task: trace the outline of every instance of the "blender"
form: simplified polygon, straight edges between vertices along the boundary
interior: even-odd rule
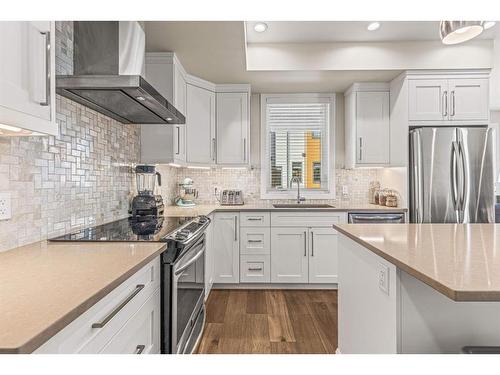
[[[158,179],[158,186],[161,186],[161,174],[155,171],[155,166],[151,165],[138,165],[135,167],[137,191],[139,193],[133,198],[131,208],[132,216],[136,218],[146,217],[155,217],[163,215],[164,207],[163,201],[161,195],[155,193],[156,180]]]

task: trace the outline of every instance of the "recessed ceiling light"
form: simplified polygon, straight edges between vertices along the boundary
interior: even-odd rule
[[[257,22],[254,26],[254,30],[259,33],[265,32],[267,30],[268,26],[266,23],[262,22]]]
[[[367,27],[367,30],[370,31],[374,31],[380,28],[380,23],[378,22],[374,22],[370,23]]]
[[[169,117],[165,120],[169,121],[172,121],[172,118]]]
[[[495,21],[485,21],[483,25],[484,29],[489,29],[493,27],[496,23]]]
[[[140,101],[145,101],[145,98],[142,96],[137,96],[136,99]]]

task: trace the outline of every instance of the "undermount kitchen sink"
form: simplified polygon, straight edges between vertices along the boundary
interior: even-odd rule
[[[334,206],[327,204],[273,204],[274,209],[275,208],[285,208],[283,209],[290,208],[302,208],[306,209],[317,208],[334,208]]]

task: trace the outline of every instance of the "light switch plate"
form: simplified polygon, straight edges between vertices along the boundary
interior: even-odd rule
[[[6,220],[11,219],[11,197],[10,193],[0,193],[0,220]]]
[[[379,289],[383,292],[389,295],[389,271],[390,271],[388,266],[379,263],[378,268],[378,279]]]

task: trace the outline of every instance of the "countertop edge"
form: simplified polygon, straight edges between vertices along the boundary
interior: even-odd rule
[[[363,240],[357,236],[334,224],[333,225],[334,229],[376,254],[425,284],[452,300],[458,302],[500,302],[500,292],[492,291],[457,290],[449,288],[449,287],[413,268],[406,264],[392,257],[375,246]]]
[[[45,343],[80,316],[138,271],[147,264],[162,253],[165,245],[162,243],[158,250],[145,258],[120,276],[104,287],[98,292],[70,311],[64,316],[20,346],[16,348],[0,348],[0,354],[30,354]]]

